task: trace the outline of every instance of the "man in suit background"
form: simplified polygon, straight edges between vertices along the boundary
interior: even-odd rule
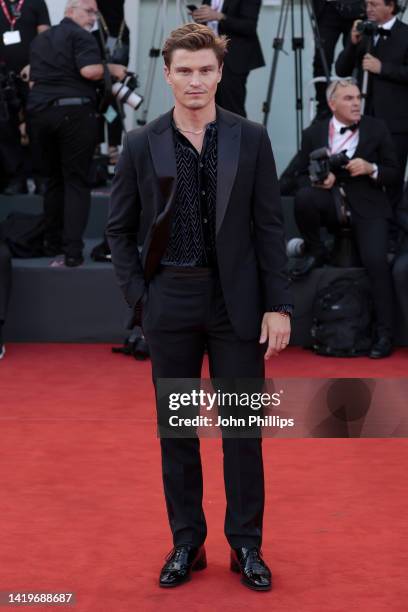
[[[225,109],[245,117],[246,82],[250,71],[265,65],[264,59],[257,33],[257,23],[262,0],[204,0],[202,6],[192,13],[193,18],[196,23],[208,24],[218,34],[227,36],[229,40],[228,51],[225,57],[224,62],[222,79],[216,93],[216,103]]]
[[[206,26],[190,23],[173,31],[164,46],[165,76],[175,96],[175,108],[142,128],[128,134],[115,174],[107,230],[114,268],[128,304],[135,310],[136,320],[142,306],[142,326],[149,346],[155,387],[159,378],[200,378],[204,351],[207,346],[211,376],[220,379],[264,379],[264,360],[284,349],[289,340],[291,307],[279,191],[271,145],[265,128],[215,106],[215,92],[221,77],[226,41]],[[224,472],[227,502],[225,533],[231,548],[231,569],[240,572],[245,585],[258,591],[271,588],[271,575],[261,556],[264,486],[261,441],[259,437],[223,438]],[[159,584],[163,587],[178,586],[190,577],[192,569],[203,569],[206,565],[204,542],[207,530],[202,504],[202,473],[198,436],[186,438],[161,438],[164,491],[174,548],[162,570]],[[140,259],[136,240],[141,215],[147,232]]]
[[[332,118],[314,124],[304,131],[300,156],[300,165],[306,174],[311,152],[322,147],[328,147],[331,154],[345,151],[350,161],[337,173],[330,172],[324,183],[302,188],[295,196],[295,219],[305,241],[307,256],[293,275],[298,278],[303,277],[315,267],[322,265],[325,260],[325,248],[320,237],[320,227],[325,226],[335,233],[339,225],[332,189],[337,185],[342,184],[351,212],[351,224],[362,262],[370,279],[376,317],[376,333],[370,354],[372,358],[386,357],[392,352],[393,300],[392,280],[387,259],[387,221],[391,214],[391,207],[383,188],[394,184],[398,176],[398,165],[392,139],[384,123],[371,117],[361,117],[360,105],[361,99],[359,88],[350,80],[332,82],[328,89],[328,102],[333,114]]]
[[[355,70],[358,75],[358,81],[361,85],[363,77],[363,70],[367,70],[369,75],[365,114],[384,120],[392,136],[398,157],[399,171],[398,179],[390,191],[390,198],[394,212],[402,197],[405,172],[408,154],[408,26],[396,18],[399,8],[396,0],[366,0],[367,18],[381,27],[380,33],[373,36],[363,35],[357,31],[357,21],[353,26],[348,44],[340,54],[335,65],[337,74],[341,77],[350,76]]]

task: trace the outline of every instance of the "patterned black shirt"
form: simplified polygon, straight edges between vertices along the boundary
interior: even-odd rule
[[[161,262],[163,265],[212,267],[216,267],[215,228],[217,173],[217,125],[215,121],[207,125],[201,153],[197,151],[190,141],[179,131],[173,123],[173,127],[177,174],[177,188],[174,214],[169,244]]]

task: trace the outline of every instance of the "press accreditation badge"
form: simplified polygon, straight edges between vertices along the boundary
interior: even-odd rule
[[[18,30],[14,30],[12,31],[7,31],[3,33],[3,42],[5,46],[21,43],[21,36],[19,31]]]

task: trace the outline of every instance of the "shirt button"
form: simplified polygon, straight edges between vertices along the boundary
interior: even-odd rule
[[[205,225],[208,221],[208,219],[207,218],[203,218],[203,222]]]
[[[204,197],[206,194],[205,190],[202,190],[201,193]]]
[[[199,164],[200,168],[203,168],[205,166],[203,165],[205,164],[201,163]]]

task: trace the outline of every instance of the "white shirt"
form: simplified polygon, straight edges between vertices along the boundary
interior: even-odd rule
[[[331,127],[329,132],[332,136],[329,143],[330,149],[330,153],[333,154],[339,153],[344,150],[350,160],[356,152],[359,141],[359,128],[353,132],[347,130],[342,134],[340,133],[340,129],[347,126],[336,119],[333,115],[331,122]],[[376,164],[373,164],[374,168],[374,172],[369,176],[374,179],[377,179],[378,173],[378,168]]]
[[[397,19],[395,15],[394,17],[380,26],[382,28],[385,30],[391,30]],[[378,34],[374,36],[374,46],[377,45],[378,41],[380,37],[380,34]]]
[[[211,0],[211,8],[217,12],[221,12],[222,6],[224,2],[224,0]],[[206,25],[209,27],[218,35],[218,28],[219,22],[216,20],[212,21],[208,21]]]

